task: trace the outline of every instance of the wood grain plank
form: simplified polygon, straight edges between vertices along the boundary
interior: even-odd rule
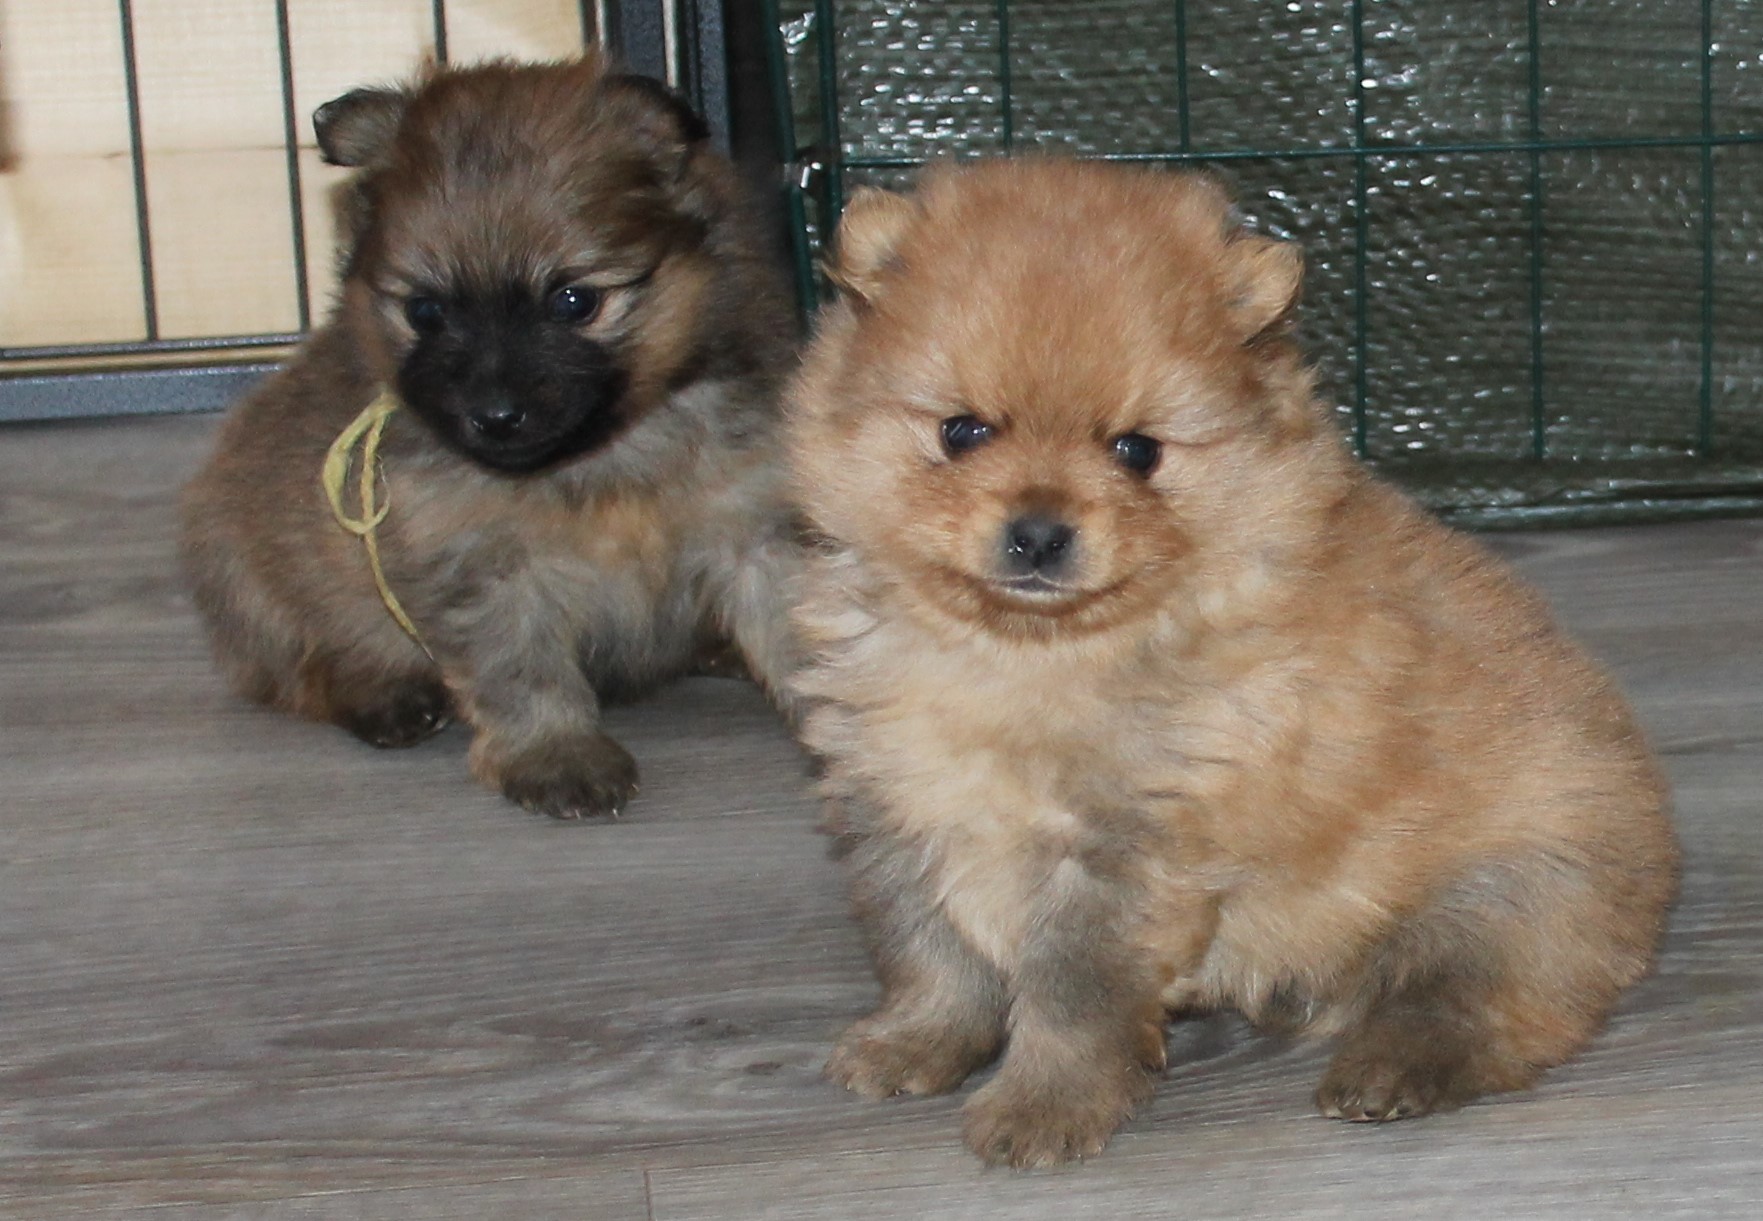
[[[1012,1174],[982,1169],[960,1149],[880,1150],[868,1154],[653,1172],[652,1185],[655,1221],[843,1221],[855,1217],[934,1217],[942,1221],[1035,1221],[1046,1218],[1293,1217],[1559,1218],[1563,1221],[1620,1221],[1636,1217],[1752,1218],[1763,1195],[1763,1167],[1747,1129],[1757,1113],[1756,1089],[1728,1086],[1694,1093],[1651,1093],[1608,1105],[1591,1117],[1575,1105],[1532,1100],[1471,1109],[1459,1115],[1377,1129],[1351,1127],[1314,1117],[1210,1123],[1170,1132],[1122,1134],[1101,1161],[1054,1172]]]
[[[518,1218],[522,1221],[648,1221],[649,1209],[643,1174],[637,1171],[597,1173],[589,1171],[568,1178],[522,1179],[371,1191],[332,1192],[239,1203],[163,1206],[144,1211],[127,1206],[121,1212],[155,1221],[328,1221],[480,1221],[494,1217]],[[103,1209],[68,1214],[112,1219],[122,1214],[116,1210]]]

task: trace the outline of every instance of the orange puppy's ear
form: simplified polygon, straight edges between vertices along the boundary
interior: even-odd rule
[[[1237,289],[1232,305],[1247,341],[1259,338],[1284,322],[1299,301],[1304,273],[1304,256],[1297,244],[1245,233],[1231,241],[1226,248]]]
[[[880,287],[885,274],[892,262],[899,239],[918,210],[918,205],[906,196],[874,188],[861,188],[851,197],[840,220],[832,257],[825,266],[826,275],[840,290],[861,301],[871,300]]]

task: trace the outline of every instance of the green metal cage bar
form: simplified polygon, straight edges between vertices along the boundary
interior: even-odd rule
[[[1351,162],[1351,392],[1344,406],[1350,440],[1361,455],[1369,455],[1371,285],[1368,268],[1373,238],[1370,167],[1435,158],[1520,157],[1525,188],[1528,455],[1535,467],[1508,470],[1506,485],[1431,497],[1439,510],[1477,524],[1521,524],[1526,521],[1597,520],[1763,511],[1763,452],[1739,454],[1729,472],[1713,468],[1722,451],[1716,406],[1717,150],[1763,145],[1763,130],[1721,131],[1716,121],[1716,0],[1698,0],[1700,42],[1696,65],[1699,130],[1583,135],[1552,134],[1543,124],[1547,69],[1538,0],[1523,0],[1524,97],[1521,139],[1374,139],[1368,125],[1366,17],[1380,0],[1348,0],[1346,20],[1351,38],[1350,130],[1345,141],[1242,143],[1206,148],[1194,126],[1190,54],[1193,4],[1173,0],[1176,107],[1172,149],[1121,148],[1086,150],[1083,155],[1107,161],[1171,166],[1271,162]],[[1533,474],[1576,457],[1552,444],[1547,356],[1550,225],[1545,205],[1546,159],[1559,156],[1672,150],[1692,151],[1697,157],[1699,245],[1698,383],[1692,439],[1676,464],[1658,458],[1613,463],[1600,489],[1526,489]],[[926,155],[869,149],[845,130],[837,13],[833,0],[793,0],[796,22],[786,23],[779,0],[760,0],[769,32],[782,147],[799,151],[788,189],[798,257],[798,286],[805,308],[812,308],[818,293],[809,260],[842,211],[847,176],[909,172],[945,150],[933,147]],[[981,133],[1001,155],[1023,150],[1016,77],[1023,52],[1013,34],[1013,0],[989,0],[995,35],[996,129]],[[801,73],[793,80],[783,38],[786,25],[813,54],[819,139],[807,145],[797,139],[793,115],[801,113]],[[1486,457],[1470,455],[1456,472],[1471,484],[1489,481],[1475,473]],[[894,11],[934,10],[900,0]]]
[[[1545,376],[1544,360],[1543,189],[1541,134],[1541,101],[1542,93],[1539,15],[1539,0],[1529,0],[1526,7],[1527,29],[1527,130],[1531,147],[1526,151],[1529,183],[1527,209],[1530,237],[1529,263],[1530,353],[1532,456],[1540,461],[1547,456]]]
[[[1353,210],[1354,218],[1354,317],[1352,343],[1354,378],[1351,439],[1355,453],[1362,457],[1368,453],[1368,334],[1368,292],[1367,259],[1370,243],[1370,229],[1368,207],[1367,158],[1359,154],[1354,162]],[[1367,148],[1365,113],[1365,59],[1362,0],[1351,0],[1351,23],[1353,67],[1352,99],[1353,145],[1357,153]]]
[[[814,0],[817,36],[817,51],[820,75],[822,124],[825,143],[825,161],[822,168],[828,217],[835,218],[842,213],[844,201],[843,180],[844,159],[838,103],[838,95],[832,0]]]
[[[1700,162],[1703,243],[1702,248],[1701,356],[1702,376],[1698,424],[1698,445],[1705,454],[1711,452],[1713,445],[1713,366],[1715,269],[1714,246],[1715,207],[1713,81],[1714,49],[1713,0],[1701,0],[1701,104],[1702,138]]]
[[[996,0],[994,9],[998,28],[998,49],[999,69],[1002,149],[1006,156],[1012,152],[1014,143],[1012,86],[1010,69],[1011,65],[1011,49],[1009,19],[1009,0]]]
[[[818,303],[813,270],[813,256],[808,229],[805,173],[812,171],[812,163],[804,159],[797,135],[776,0],[761,0],[767,28],[765,42],[766,63],[778,148],[791,158],[784,185],[786,217],[789,229],[798,306],[806,314]]]

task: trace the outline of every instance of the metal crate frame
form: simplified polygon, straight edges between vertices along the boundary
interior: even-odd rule
[[[1543,73],[1539,45],[1539,0],[1526,0],[1527,108],[1524,139],[1452,142],[1404,142],[1366,137],[1366,8],[1376,0],[1351,0],[1353,137],[1350,143],[1283,147],[1196,148],[1190,122],[1187,0],[1173,0],[1178,72],[1178,125],[1169,151],[1094,154],[1097,160],[1163,166],[1204,165],[1246,161],[1347,160],[1353,164],[1353,384],[1347,410],[1349,439],[1358,455],[1367,457],[1368,331],[1367,253],[1370,245],[1367,167],[1372,158],[1427,159],[1479,154],[1523,155],[1529,164],[1530,457],[1539,468],[1551,458],[1544,337],[1545,222],[1542,159],[1546,154],[1597,150],[1698,149],[1701,203],[1700,387],[1692,470],[1645,471],[1638,462],[1632,478],[1607,479],[1597,486],[1417,487],[1413,489],[1440,514],[1474,526],[1586,523],[1763,513],[1763,453],[1735,458],[1719,452],[1714,435],[1716,149],[1763,144],[1763,131],[1717,131],[1714,106],[1715,0],[1700,0],[1700,132],[1692,135],[1642,135],[1584,139],[1544,137],[1542,121]],[[795,119],[801,83],[791,79],[780,0],[759,0],[768,32],[768,67],[780,146],[797,151],[785,184],[800,303],[813,310],[824,287],[813,270],[823,235],[831,233],[843,208],[848,171],[911,171],[928,159],[873,154],[843,138],[834,0],[798,3],[811,23],[818,137],[800,140]],[[1017,152],[1012,81],[1011,0],[992,0],[998,35],[999,155]]]

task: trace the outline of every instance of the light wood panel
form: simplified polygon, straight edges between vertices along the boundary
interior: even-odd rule
[[[212,435],[210,418],[0,430],[0,1217],[258,1217],[739,1218],[1406,1217],[1748,1217],[1763,1194],[1763,751],[1763,521],[1505,536],[1495,542],[1553,597],[1564,621],[1617,669],[1658,743],[1674,781],[1688,873],[1659,973],[1634,990],[1595,1047],[1528,1095],[1373,1131],[1315,1118],[1308,1100],[1326,1051],[1258,1038],[1229,1016],[1172,1029],[1172,1069],[1154,1101],[1097,1161],[1031,1177],[980,1169],[958,1146],[960,1096],[872,1103],[825,1085],[817,1069],[838,1029],[872,1003],[876,990],[815,818],[805,761],[750,687],[693,679],[611,718],[646,770],[643,794],[620,824],[565,826],[520,814],[468,781],[460,732],[390,755],[237,703],[219,687],[172,564],[171,495]]]
[[[376,0],[372,3],[341,5],[334,0],[289,0],[290,53],[294,69],[294,87],[311,309],[314,320],[322,319],[334,294],[335,280],[333,191],[350,171],[324,164],[318,154],[310,116],[324,103],[360,86],[394,82],[408,76],[433,50],[432,4],[427,0]]]
[[[286,332],[299,323],[294,231],[284,140],[283,82],[274,4],[261,0],[132,0],[144,170],[160,335],[171,338]],[[5,120],[5,172],[0,174],[0,346],[139,340],[146,335],[118,0],[0,0],[0,102]],[[334,286],[330,192],[345,172],[320,164],[309,117],[317,105],[359,85],[406,78],[435,53],[432,0],[289,0],[289,46],[300,171],[300,201],[313,317],[323,317]],[[582,46],[582,12],[575,0],[447,0],[448,54],[456,63],[492,55],[550,59]]]
[[[571,54],[583,45],[582,6],[575,0],[510,0],[457,4],[450,1],[447,14],[448,57],[458,62],[486,56],[510,54],[525,58],[552,58]]]
[[[115,0],[5,0],[0,5],[0,81],[7,118],[10,159],[0,178],[0,346],[137,337],[143,328],[129,141],[120,26]]]
[[[192,4],[187,0],[132,0],[141,119],[159,329],[166,338],[298,330],[289,188],[284,149],[283,84],[274,4]]]

